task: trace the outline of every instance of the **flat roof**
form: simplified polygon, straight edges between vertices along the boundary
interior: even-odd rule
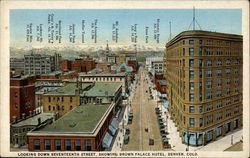
[[[110,104],[95,105],[93,104],[86,104],[88,105],[84,105],[78,106],[73,109],[56,121],[52,124],[36,130],[32,131],[32,133],[40,132],[57,133],[92,133],[98,124],[102,119],[102,118],[110,105]]]
[[[41,123],[49,119],[53,118],[55,114],[53,113],[42,113],[38,114],[34,116],[21,121],[15,124],[10,125],[14,127],[29,126],[37,126],[38,124],[38,118],[41,118]]]
[[[114,96],[117,90],[121,87],[122,83],[116,82],[109,83],[107,82],[95,82],[95,84],[92,88],[87,91],[82,91],[84,92],[80,95],[83,96],[93,97],[104,96]]]
[[[52,76],[59,75],[63,73],[62,71],[55,71],[53,72],[48,73],[44,74],[41,74],[41,76]]]
[[[75,95],[75,92],[77,83],[75,82],[73,83],[68,83],[64,86],[51,91],[45,94],[46,95]],[[84,89],[92,84],[93,83],[80,83],[78,84],[82,84],[82,89]]]
[[[48,92],[56,89],[62,87],[60,86],[45,86],[35,92],[35,94],[43,94],[48,93]]]
[[[97,76],[95,77],[100,76],[114,76],[123,77],[127,75],[124,73],[105,73],[91,74],[79,73],[79,76],[83,76],[87,77],[90,76],[88,77],[93,76]]]

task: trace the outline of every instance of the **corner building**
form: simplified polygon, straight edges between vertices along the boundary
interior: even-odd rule
[[[242,73],[242,58],[243,54],[242,43],[242,36],[238,35],[221,33],[204,31],[194,31],[196,30],[182,32],[166,44],[166,52],[164,58],[164,73],[167,83],[167,99],[170,103],[169,112],[178,129],[183,142],[183,143],[195,146],[204,145],[211,141],[215,141],[219,136],[224,136],[229,132],[242,127]]]

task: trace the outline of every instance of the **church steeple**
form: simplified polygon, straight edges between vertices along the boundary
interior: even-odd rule
[[[108,39],[107,41],[105,54],[106,58],[106,61],[108,61],[109,50]]]

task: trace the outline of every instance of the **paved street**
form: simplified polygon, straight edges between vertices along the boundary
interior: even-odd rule
[[[122,150],[129,151],[137,150],[142,151],[159,150],[163,150],[160,134],[160,133],[154,108],[155,108],[157,104],[155,100],[148,100],[149,95],[148,93],[149,85],[145,79],[145,71],[140,69],[139,74],[139,79],[138,83],[133,100],[132,101],[132,109],[134,116],[132,123],[132,124],[126,126],[131,130],[129,143],[126,145],[124,145]],[[153,138],[154,140],[154,145],[149,145],[149,138]],[[145,128],[148,128],[148,132],[145,131]],[[147,89],[147,94],[146,92]]]

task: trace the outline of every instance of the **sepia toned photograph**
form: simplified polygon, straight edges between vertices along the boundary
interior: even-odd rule
[[[1,77],[4,73],[6,79],[1,79],[1,103],[4,103],[5,110],[1,110],[1,120],[4,124],[1,128],[1,138],[7,141],[1,143],[1,155],[19,157],[175,157],[221,157],[225,154],[234,157],[249,157],[249,106],[249,99],[242,96],[249,96],[249,87],[245,80],[250,74],[243,71],[244,65],[249,64],[245,57],[248,36],[245,32],[245,26],[248,21],[244,21],[247,11],[242,7],[204,7],[191,3],[184,7],[140,7],[122,6],[123,2],[119,2],[122,7],[100,7],[99,3],[94,1],[99,7],[82,7],[90,1],[80,2],[79,7],[55,7],[56,1],[52,6],[28,8],[9,7],[8,11],[4,12],[8,20],[8,42],[6,54],[1,60],[8,59],[1,66]]]

